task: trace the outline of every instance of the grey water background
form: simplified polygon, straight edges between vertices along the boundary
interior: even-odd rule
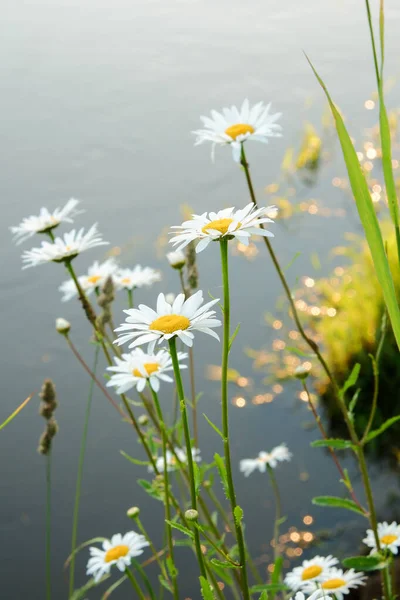
[[[184,202],[201,212],[229,205],[241,206],[249,200],[243,176],[227,149],[220,149],[212,165],[209,147],[194,148],[190,131],[199,127],[199,115],[243,99],[272,101],[274,110],[283,112],[284,137],[266,146],[249,143],[249,157],[260,202],[264,185],[275,181],[286,146],[298,142],[304,119],[319,121],[324,106],[323,97],[301,50],[307,51],[324,77],[355,138],[378,117],[362,108],[375,86],[363,1],[355,0],[260,1],[156,0],[21,1],[2,0],[1,10],[1,165],[0,194],[2,213],[0,301],[2,337],[1,420],[48,376],[55,380],[59,399],[57,419],[61,428],[53,447],[53,599],[67,598],[67,584],[62,568],[70,548],[70,532],[77,463],[88,379],[53,328],[55,317],[64,316],[73,323],[73,338],[89,362],[93,360],[88,342],[89,330],[76,303],[61,304],[57,287],[65,277],[61,266],[51,265],[21,272],[20,251],[36,244],[35,240],[15,249],[7,228],[43,206],[56,207],[72,196],[81,199],[86,212],[76,222],[87,227],[95,221],[110,244],[125,247],[120,259],[123,265],[146,264],[163,269],[163,283],[136,294],[141,301],[152,304],[158,291],[177,291],[176,277],[155,253],[155,240],[164,228],[180,222],[180,207]],[[340,493],[337,474],[328,456],[308,447],[317,432],[304,430],[302,423],[310,419],[305,405],[296,399],[296,385],[289,385],[272,404],[231,409],[232,450],[239,501],[245,512],[247,537],[254,556],[267,552],[272,533],[273,504],[267,479],[256,473],[247,480],[238,473],[238,461],[286,441],[294,455],[292,463],[282,465],[277,473],[289,526],[301,527],[302,516],[314,515],[313,531],[348,521],[348,552],[356,552],[365,524],[358,517],[312,507],[312,495]],[[45,492],[44,459],[35,452],[43,424],[37,414],[38,400],[34,400],[0,436],[1,479],[0,549],[1,597],[5,600],[41,600],[44,596],[44,524]],[[78,541],[131,529],[125,510],[135,504],[142,508],[143,521],[158,545],[162,542],[162,506],[147,497],[135,481],[146,473],[121,458],[121,449],[142,459],[143,453],[129,427],[122,422],[101,394],[96,390],[90,426]],[[267,259],[248,262],[243,257],[231,257],[233,321],[243,323],[230,365],[254,380],[256,389],[262,393],[261,374],[253,373],[242,348],[267,346],[275,334],[263,322],[263,312],[271,310],[282,290]],[[291,282],[310,271],[310,253],[315,252],[328,260],[329,249],[342,240],[344,230],[357,229],[356,220],[305,217],[294,233],[276,225],[274,245],[283,265],[299,250],[302,254],[289,273]],[[199,411],[219,423],[218,384],[203,379],[206,363],[218,364],[220,346],[210,337],[196,336],[197,387],[204,390]],[[387,74],[398,76],[400,10],[395,0],[387,0]],[[311,194],[332,208],[345,202],[343,195],[329,184],[333,174],[345,174],[338,150],[336,163],[327,168]],[[217,248],[212,247],[199,256],[201,287],[217,296],[221,291]],[[177,548],[182,598],[198,599],[196,566],[188,550]],[[374,467],[373,476],[381,516],[389,491],[398,487],[396,475]],[[204,420],[200,419],[200,436],[203,459],[210,461],[215,450],[223,452],[219,440]],[[80,272],[102,255],[102,249],[80,256],[74,264]],[[77,584],[85,583],[85,550],[77,561]],[[389,107],[400,104],[396,86],[388,100]],[[113,597],[133,597],[126,584]],[[165,411],[170,410],[170,389],[162,398]],[[311,96],[315,104],[306,117],[304,105]],[[101,598],[100,587],[87,594],[90,600]],[[119,301],[115,319],[121,322],[123,303]],[[310,473],[308,482],[300,481],[300,472]],[[322,551],[336,549],[329,544]]]

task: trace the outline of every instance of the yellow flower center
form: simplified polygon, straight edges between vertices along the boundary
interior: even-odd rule
[[[209,230],[219,231],[223,236],[227,233],[230,226],[234,219],[226,218],[214,220],[202,227],[202,232],[207,234]],[[240,221],[235,228],[236,231],[241,225]]]
[[[319,566],[317,565],[313,565],[304,569],[301,578],[303,581],[313,579],[319,575],[320,575],[323,569]]]
[[[123,284],[129,284],[131,281],[132,280],[128,277],[123,278],[121,281]]]
[[[107,551],[104,559],[106,563],[108,563],[116,560],[127,555],[129,551],[129,547],[126,545],[117,545]]]
[[[158,371],[159,367],[160,366],[156,363],[144,363],[144,368],[147,373],[148,377],[149,376],[153,373]],[[133,375],[137,377],[143,377],[142,373],[137,369],[134,369],[132,372]]]
[[[384,544],[388,545],[392,543],[397,540],[397,536],[392,534],[387,534],[380,538],[380,541]]]
[[[247,124],[238,123],[229,127],[225,130],[225,134],[229,136],[233,139],[236,140],[238,136],[248,133],[252,134],[256,131],[255,130],[251,125]]]
[[[346,585],[346,581],[344,579],[338,578],[334,578],[326,581],[321,584],[322,589],[328,589],[328,590],[332,589],[336,589]]]
[[[175,332],[175,331],[188,329],[190,325],[190,321],[187,317],[179,315],[171,314],[169,315],[161,316],[155,320],[149,325],[149,329],[159,331],[166,334],[170,334]]]
[[[95,275],[88,277],[88,282],[92,284],[96,284],[101,278],[102,277],[98,275]]]

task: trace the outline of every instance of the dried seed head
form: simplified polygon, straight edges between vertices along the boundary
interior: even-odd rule
[[[52,445],[52,441],[58,431],[58,425],[53,416],[48,421],[46,427],[39,440],[38,452],[43,455],[47,455],[50,453]]]
[[[41,404],[40,402],[39,414],[48,420],[52,417],[53,413],[57,407],[57,403],[55,386],[51,379],[46,379],[43,384],[41,391],[39,395],[42,400]]]

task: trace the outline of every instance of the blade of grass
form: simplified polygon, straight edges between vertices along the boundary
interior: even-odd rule
[[[393,282],[378,221],[365,177],[361,169],[357,155],[340,113],[334,104],[326,87],[307,55],[305,55],[318,81],[326,95],[334,118],[353,194],[369,247],[373,261],[375,270],[390,318],[397,344],[400,349],[400,312]]]
[[[35,393],[34,391],[32,394],[28,396],[6,420],[1,424],[0,425],[0,430],[1,430],[9,424],[19,413],[28,403],[34,395]]]

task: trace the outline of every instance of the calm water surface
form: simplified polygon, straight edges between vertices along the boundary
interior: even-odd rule
[[[90,362],[89,333],[76,302],[62,306],[57,288],[64,277],[61,266],[52,265],[21,272],[19,250],[12,245],[7,227],[43,206],[54,207],[72,196],[82,199],[86,212],[79,221],[86,226],[97,220],[106,240],[123,247],[121,262],[128,266],[138,262],[164,269],[164,281],[151,291],[140,292],[140,300],[152,304],[157,291],[176,291],[177,282],[155,249],[155,240],[166,226],[180,222],[180,204],[188,203],[198,212],[233,204],[239,206],[248,200],[243,177],[226,148],[218,152],[215,164],[211,164],[209,147],[194,148],[190,131],[200,126],[198,116],[230,103],[264,100],[283,113],[284,136],[267,147],[255,144],[249,147],[256,187],[261,197],[263,186],[275,180],[286,146],[298,142],[304,119],[319,123],[324,101],[301,51],[307,50],[328,83],[355,136],[377,119],[362,108],[374,85],[363,1],[339,0],[335,2],[280,0],[229,0],[87,0],[38,0],[34,3],[4,0],[1,7],[1,165],[0,196],[4,213],[0,245],[3,265],[0,287],[3,345],[0,387],[3,418],[49,375],[56,382],[60,405],[56,414],[61,428],[54,445],[53,546],[54,599],[68,598],[62,566],[69,551],[72,507],[87,380],[53,328],[54,319],[62,315],[73,322],[74,339]],[[44,599],[44,459],[35,452],[42,425],[35,400],[1,436],[1,597],[7,600]],[[301,427],[310,418],[305,406],[296,399],[296,386],[288,385],[277,401],[267,405],[231,409],[233,463],[286,440],[294,454],[293,462],[283,465],[278,475],[289,526],[302,527],[302,517],[312,511],[315,531],[331,527],[347,516],[311,507],[312,495],[340,493],[334,468],[325,453],[308,448],[317,433]],[[135,482],[144,471],[127,463],[119,454],[120,448],[141,458],[143,450],[100,393],[96,392],[90,428],[79,537],[81,541],[100,535],[108,536],[131,527],[124,513],[132,504],[142,506],[143,519],[158,544],[162,543],[162,512],[159,503],[149,500]],[[250,263],[236,256],[231,262],[233,322],[241,321],[242,329],[230,365],[253,379],[254,391],[266,391],[242,348],[267,346],[273,335],[263,320],[263,311],[272,309],[281,290],[268,260]],[[297,250],[303,252],[290,273],[291,282],[310,271],[310,254],[317,251],[323,259],[355,221],[305,218],[294,234],[277,225],[274,244],[283,264],[287,264]],[[273,505],[267,480],[257,475],[245,480],[235,469],[240,501],[246,513],[247,533],[253,555],[268,554],[272,528]],[[387,73],[398,76],[400,10],[395,0],[387,0]],[[328,208],[344,203],[343,196],[329,184],[333,175],[345,172],[340,160],[324,171],[321,181],[306,197],[320,197]],[[220,275],[214,247],[199,256],[201,286],[215,295],[220,294]],[[177,549],[182,596],[197,599],[197,571],[187,550]],[[213,339],[199,336],[196,345],[197,376],[202,380],[207,362],[218,364],[220,347]],[[218,383],[205,383],[200,410],[219,423]],[[397,480],[393,474],[375,468],[374,479],[381,510]],[[204,421],[199,422],[203,458],[209,461],[220,442]],[[354,552],[364,524],[356,518],[346,545]],[[90,252],[75,261],[81,271],[102,253]],[[84,584],[85,551],[77,565],[77,583]],[[396,86],[389,97],[390,107],[400,103]],[[121,599],[131,597],[126,586],[113,596]],[[162,400],[168,413],[171,395],[169,389]],[[99,588],[88,594],[90,600],[100,599]],[[123,320],[119,303],[116,321]],[[304,109],[311,98],[312,110]]]

